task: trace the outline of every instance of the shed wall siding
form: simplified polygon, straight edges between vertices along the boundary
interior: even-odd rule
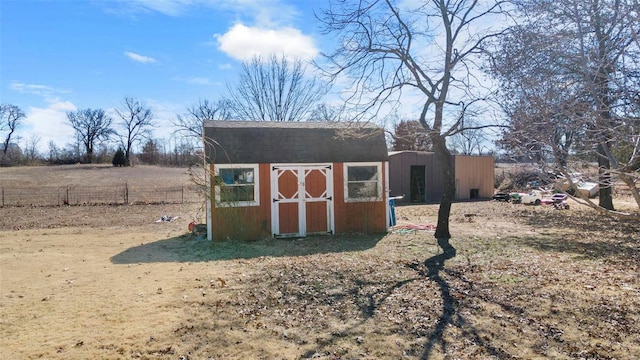
[[[353,202],[345,203],[345,198],[344,187],[340,185],[344,182],[344,168],[342,163],[335,163],[334,172],[334,192],[335,200],[334,204],[335,218],[335,227],[336,233],[362,232],[367,233],[381,233],[387,231],[387,196],[383,196],[383,200],[371,202]],[[382,163],[382,173],[379,180],[382,181],[382,189],[386,189],[386,176],[384,163]]]
[[[271,205],[272,201],[270,180],[271,164],[259,164],[260,194],[260,205],[247,207],[216,207],[214,203],[211,207],[212,240],[237,239],[249,240],[271,237]],[[343,163],[333,163],[334,201],[334,209],[335,233],[342,233],[358,232],[367,233],[380,233],[387,231],[387,195],[383,196],[383,200],[372,202],[353,202],[345,203]],[[307,215],[308,232],[316,231],[314,223],[309,217],[314,217],[313,211],[321,211],[312,207]],[[386,189],[386,167],[381,165],[382,171],[379,178],[382,183],[382,189]],[[214,184],[211,183],[211,199],[214,199]],[[210,164],[210,171],[214,172],[214,165]],[[279,215],[287,218],[286,214]]]
[[[271,212],[270,168],[269,164],[259,164],[259,174],[260,182],[259,187],[260,206],[236,207],[217,207],[213,203],[211,207],[212,240],[223,240],[227,238],[236,239],[257,239],[270,237],[271,233]],[[214,199],[215,187],[212,182],[211,189],[210,199]],[[214,170],[214,164],[210,164],[210,170],[212,174]]]
[[[457,186],[456,191],[456,200],[466,200],[470,199],[471,189],[479,189],[478,198],[489,198],[493,195],[495,178],[494,173],[494,158],[490,156],[467,156],[457,155],[455,158],[455,174]]]
[[[404,195],[404,198],[395,202],[400,203],[407,203],[411,202],[411,166],[425,166],[425,181],[423,186],[426,202],[436,202],[440,200],[442,196],[444,187],[442,174],[440,170],[440,165],[435,154],[424,152],[412,152],[401,152],[390,156],[389,165],[390,177],[390,195],[391,197]]]
[[[390,156],[389,163],[389,174],[390,172],[389,183],[390,197],[403,196],[403,195],[408,196],[408,180],[405,181],[405,177],[407,177],[409,173],[405,173],[402,163],[403,163],[402,159],[399,154]],[[404,199],[400,200],[396,200],[396,203],[402,202]]]
[[[424,202],[438,202],[442,197],[444,190],[444,182],[437,155],[433,153],[427,152],[404,151],[390,155],[389,165],[390,169],[390,197],[404,195],[404,199],[395,201],[399,203],[411,203],[411,166],[425,166]],[[478,189],[478,198],[488,198],[492,196],[494,191],[494,159],[490,156],[477,156],[455,155],[453,157],[456,182],[456,189],[455,200],[470,200],[471,189]]]

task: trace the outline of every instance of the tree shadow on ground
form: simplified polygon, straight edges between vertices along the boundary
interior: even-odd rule
[[[439,347],[442,354],[447,354],[447,343],[444,339],[444,334],[448,326],[454,326],[459,329],[463,337],[471,343],[475,344],[486,351],[489,356],[500,359],[512,357],[509,353],[485,340],[476,327],[466,319],[459,309],[461,305],[458,297],[452,293],[452,287],[447,278],[458,280],[472,288],[471,284],[466,280],[463,273],[445,268],[445,262],[455,257],[457,253],[457,249],[449,243],[449,239],[438,239],[438,245],[444,251],[425,260],[422,264],[414,263],[410,267],[424,277],[434,282],[438,287],[442,302],[439,316],[434,327],[426,341],[420,359],[430,359],[435,348]]]
[[[435,349],[439,347],[442,354],[447,353],[447,346],[444,336],[446,329],[450,326],[456,326],[474,343],[485,349],[488,354],[494,357],[501,358],[510,357],[507,353],[483,340],[478,330],[470,323],[464,317],[458,310],[460,305],[458,300],[452,293],[452,289],[447,279],[449,277],[458,279],[463,278],[462,274],[446,269],[445,262],[456,256],[456,249],[449,243],[449,239],[438,239],[438,244],[442,252],[430,257],[423,262],[415,261],[406,265],[416,272],[418,276],[390,282],[373,282],[362,280],[353,282],[357,286],[357,290],[347,293],[333,293],[334,296],[343,297],[350,297],[360,310],[360,320],[348,328],[332,333],[331,337],[312,349],[303,354],[302,358],[311,358],[318,354],[327,353],[322,350],[333,344],[340,338],[358,333],[358,328],[374,317],[379,309],[385,306],[385,302],[393,295],[395,291],[415,281],[432,282],[436,284],[442,304],[438,317],[433,327],[429,324],[423,324],[429,331],[424,342],[421,354],[416,354],[422,359],[428,359],[432,357]],[[367,288],[375,291],[366,291]]]
[[[385,234],[354,234],[350,235],[330,236],[320,236],[291,239],[275,239],[271,238],[253,241],[226,240],[224,241],[212,242],[205,239],[200,240],[192,235],[185,235],[161,240],[132,247],[112,257],[111,262],[115,264],[149,263],[166,262],[199,262],[240,259],[248,259],[262,257],[282,257],[360,251],[372,248],[383,238]]]
[[[445,329],[447,325],[453,324],[454,317],[457,313],[457,303],[455,299],[452,295],[450,286],[446,280],[440,274],[444,269],[445,261],[450,259],[456,256],[456,249],[449,243],[449,239],[438,239],[439,246],[443,249],[443,253],[431,257],[424,261],[424,265],[427,270],[426,274],[423,270],[415,269],[433,281],[438,285],[443,304],[440,317],[437,321],[436,326],[425,344],[424,351],[421,359],[428,359],[434,346],[439,342],[444,351],[445,346],[442,337]]]

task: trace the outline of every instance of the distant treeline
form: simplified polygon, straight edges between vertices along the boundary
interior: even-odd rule
[[[16,144],[11,144],[6,154],[0,151],[0,166],[6,167],[13,166],[46,165],[61,165],[83,163],[87,163],[87,157],[81,145],[68,145],[63,148],[57,147],[54,143],[50,143],[47,153],[42,153],[34,149],[23,149]],[[138,164],[168,166],[189,166],[201,163],[202,159],[202,150],[187,142],[179,143],[168,146],[161,140],[148,140],[140,152],[131,154],[131,163],[134,165]],[[108,144],[100,144],[94,152],[91,163],[113,163],[118,147]]]

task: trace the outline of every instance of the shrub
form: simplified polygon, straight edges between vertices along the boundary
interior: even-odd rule
[[[119,149],[115,152],[112,162],[113,166],[119,167],[126,166],[126,158],[124,152],[121,148],[117,148]]]

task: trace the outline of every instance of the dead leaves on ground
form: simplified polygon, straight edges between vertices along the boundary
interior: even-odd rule
[[[175,332],[186,343],[195,343],[202,350],[205,337],[216,331],[216,340],[232,346],[238,342],[262,341],[295,348],[298,358],[314,357],[331,358],[422,357],[432,336],[441,330],[443,334],[435,340],[435,350],[439,355],[457,358],[531,358],[552,357],[601,359],[640,356],[640,284],[638,277],[639,236],[612,221],[601,230],[579,228],[587,220],[580,218],[572,220],[570,212],[550,212],[527,209],[527,213],[515,213],[513,221],[529,227],[542,216],[559,224],[542,229],[538,224],[535,233],[512,233],[497,237],[491,233],[479,232],[474,236],[452,240],[459,256],[447,261],[438,279],[422,275],[428,273],[423,260],[435,254],[429,234],[391,234],[369,251],[246,260],[245,265],[253,271],[241,282],[227,280],[225,284],[211,279],[216,286],[216,295],[193,302],[188,322],[192,327]],[[480,221],[489,223],[504,215],[502,210],[488,208]]]

